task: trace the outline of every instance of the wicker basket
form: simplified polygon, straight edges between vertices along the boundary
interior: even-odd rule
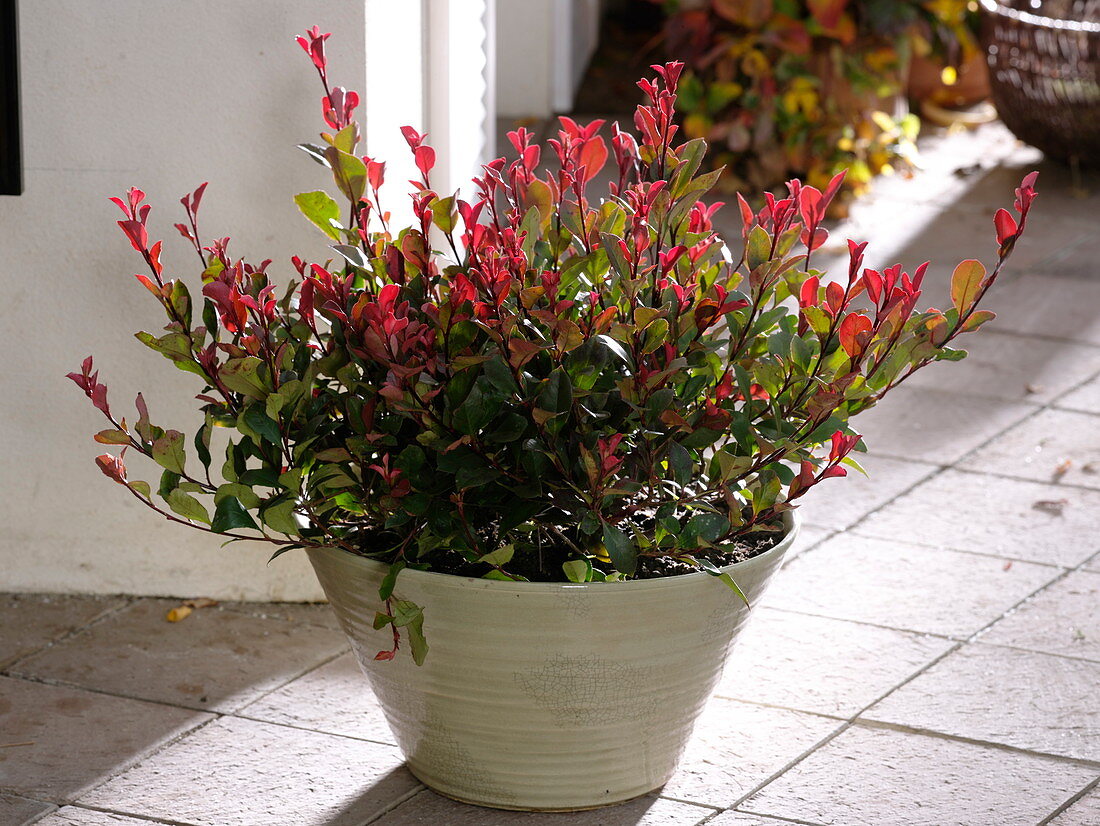
[[[981,38],[988,58],[993,99],[1002,120],[1017,137],[1056,158],[1095,166],[1100,156],[1100,2],[1096,0],[1065,0],[1038,2],[1031,0],[982,0]]]

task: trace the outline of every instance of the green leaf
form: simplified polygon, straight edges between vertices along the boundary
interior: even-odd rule
[[[218,487],[214,497],[215,505],[220,504],[222,500],[232,497],[237,498],[245,508],[252,509],[259,507],[261,503],[260,497],[249,487],[245,485],[237,483],[226,483]]]
[[[334,180],[341,191],[353,204],[358,204],[365,190],[367,179],[367,170],[362,160],[356,156],[330,146],[324,150],[324,156],[332,168]]]
[[[257,357],[248,356],[243,358],[230,359],[219,369],[219,378],[226,387],[233,391],[261,401],[269,394],[270,390],[259,375],[259,370],[262,363]]]
[[[409,624],[406,629],[414,662],[418,666],[422,666],[426,658],[429,647],[423,632],[423,616],[421,616]]]
[[[131,442],[127,433],[117,429],[107,429],[99,432],[94,436],[95,441],[102,444],[119,445],[127,445]]]
[[[128,486],[147,500],[151,498],[151,488],[148,482],[137,480],[128,481]]]
[[[974,312],[967,318],[962,327],[962,332],[970,332],[975,331],[983,325],[996,317],[992,311],[984,310],[979,310]]]
[[[211,456],[209,448],[212,427],[208,418],[207,423],[200,427],[195,436],[194,441],[197,456],[205,469],[209,470],[211,460]]]
[[[617,527],[605,522],[603,526],[603,538],[605,549],[615,568],[620,572],[627,575],[632,575],[637,569],[637,552],[631,538]]]
[[[433,217],[433,222],[444,234],[450,234],[454,231],[457,221],[457,211],[455,208],[455,198],[451,196],[446,198],[435,198],[431,203],[430,207]]]
[[[174,473],[182,474],[184,470],[185,459],[184,448],[184,434],[174,430],[168,430],[152,444],[152,457],[158,464]]]
[[[422,607],[410,601],[404,600],[394,600],[394,616],[393,623],[396,627],[405,628],[414,661],[418,666],[423,664],[428,650],[428,645],[423,634],[423,624],[424,616]]]
[[[730,530],[730,521],[724,516],[717,513],[696,513],[688,522],[687,529],[708,543],[713,543]]]
[[[383,601],[389,599],[392,595],[398,575],[405,568],[406,564],[404,560],[400,559],[391,564],[379,588],[379,596]]]
[[[551,373],[537,399],[537,407],[552,414],[559,415],[570,410],[572,402],[572,385],[569,377],[563,369],[558,367]]]
[[[363,269],[370,269],[370,263],[364,252],[360,247],[344,244],[337,244],[330,247],[340,254],[347,262],[356,267]]]
[[[976,299],[981,287],[982,282],[986,274],[986,268],[978,261],[969,259],[960,262],[954,271],[951,280],[951,299],[960,316],[966,313],[971,307]]]
[[[339,228],[341,213],[339,206],[325,191],[319,191],[305,192],[294,196],[294,200],[302,214],[330,238],[339,241],[343,237]]]
[[[196,498],[176,487],[168,493],[166,500],[171,510],[189,520],[210,524],[210,517],[205,507]]]
[[[694,462],[690,452],[676,441],[669,444],[669,455],[668,460],[673,479],[681,486],[687,484],[690,480]]]
[[[294,517],[295,503],[293,499],[287,498],[260,510],[260,518],[262,522],[277,532],[289,535],[297,535],[301,529]]]
[[[717,568],[714,563],[708,560],[700,558],[696,560],[702,569],[713,576],[717,577],[718,581],[722,583],[741,598],[741,602],[749,608],[749,599],[734,580],[734,577],[729,575],[729,571],[724,571]]]
[[[331,144],[344,152],[353,153],[359,141],[359,129],[357,123],[351,122],[332,137]]]
[[[479,384],[475,383],[466,398],[455,412],[453,422],[460,432],[473,436],[478,434],[480,430],[490,422],[499,410],[499,400],[484,393]]]
[[[164,470],[161,476],[158,489],[158,495],[166,499],[169,493],[174,489],[179,486],[180,480],[180,475],[169,470]]]
[[[514,545],[508,544],[480,557],[477,561],[496,566],[502,566],[508,563],[513,558],[514,552]]]
[[[281,444],[281,436],[278,424],[268,417],[261,406],[253,404],[247,407],[241,414],[241,419],[247,427],[259,435],[266,441],[276,445]]]
[[[668,341],[669,328],[669,324],[667,320],[663,318],[658,318],[648,325],[644,333],[641,351],[644,355],[654,351],[664,344]]]
[[[455,475],[455,484],[461,489],[479,487],[501,477],[500,471],[488,465],[465,465],[459,468]]]
[[[771,253],[771,237],[763,227],[756,225],[750,232],[747,240],[746,257],[747,264],[750,271],[756,270],[760,266],[769,260]]]
[[[216,504],[215,514],[211,526],[213,530],[222,533],[239,528],[249,528],[258,530],[258,527],[250,514],[243,507],[238,499],[234,497],[226,497]]]
[[[583,583],[588,581],[592,567],[591,562],[586,559],[576,559],[565,562],[562,566],[564,574],[570,582],[579,583]]]

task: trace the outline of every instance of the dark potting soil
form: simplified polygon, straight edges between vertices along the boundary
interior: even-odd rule
[[[738,537],[721,548],[695,551],[692,556],[706,560],[718,568],[741,562],[761,554],[776,546],[786,535],[780,530],[760,530]],[[536,555],[514,558],[502,568],[509,574],[523,577],[532,582],[566,582],[560,565],[564,562],[577,556],[563,545],[556,546],[546,545],[540,558]],[[632,579],[650,579],[700,572],[700,567],[670,556],[641,556],[638,560],[638,568]],[[430,555],[431,571],[475,578],[483,577],[489,567],[482,563],[470,563],[460,553],[452,551],[436,551]],[[593,565],[610,574],[615,569],[609,564],[593,560]]]

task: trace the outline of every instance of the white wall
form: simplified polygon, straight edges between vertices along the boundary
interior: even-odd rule
[[[602,5],[601,0],[500,0],[497,6],[496,25],[497,65],[496,69],[498,114],[504,118],[543,117],[571,110],[576,91],[598,42],[599,27]]]
[[[26,194],[0,198],[0,333],[6,366],[0,373],[0,515],[0,590],[205,595],[226,599],[316,599],[321,593],[301,554],[286,554],[268,566],[269,548],[238,543],[221,549],[216,538],[162,520],[100,474],[91,459],[101,451],[90,435],[105,425],[80,391],[63,376],[91,352],[110,389],[111,406],[131,419],[134,393],[143,390],[155,423],[193,432],[199,420],[191,411],[198,385],[130,336],[136,329],[160,330],[163,312],[132,278],[140,262],[115,225],[117,209],[105,199],[134,184],[146,190],[153,205],[151,234],[165,238],[167,268],[197,284],[194,255],[170,225],[182,217],[177,198],[204,180],[210,180],[199,221],[204,235],[232,235],[231,250],[255,260],[274,258],[273,272],[287,278],[291,253],[324,256],[324,239],[300,217],[291,199],[296,192],[332,185],[326,172],[293,147],[321,130],[319,83],[292,36],[315,23],[334,34],[328,42],[332,79],[363,91],[370,70],[371,109],[385,111],[384,65],[369,70],[365,53],[370,3],[323,0],[102,0],[36,0],[20,3]],[[418,101],[408,123],[430,127],[424,102]],[[158,479],[159,473],[134,461],[130,478]],[[390,31],[391,36],[418,43],[419,32]]]

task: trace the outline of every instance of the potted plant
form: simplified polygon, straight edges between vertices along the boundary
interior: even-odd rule
[[[912,31],[913,54],[907,81],[907,93],[926,119],[947,126],[958,124],[974,126],[995,119],[997,113],[986,101],[990,94],[989,74],[984,51],[978,42],[979,17],[977,4],[964,0],[939,0],[933,3],[923,3],[929,13]]]
[[[704,137],[710,142],[713,165],[724,165],[727,175],[720,185],[730,188],[771,189],[795,174],[821,190],[838,171],[848,171],[840,196],[833,204],[833,213],[842,214],[847,200],[864,192],[876,174],[909,169],[916,152],[917,116],[908,114],[903,92],[909,59],[909,27],[927,14],[918,0],[890,3],[853,0],[735,3],[718,0],[681,0],[664,6],[671,9],[662,34],[666,51],[686,60],[687,68],[677,101],[689,137]]]
[[[998,261],[992,272],[969,260],[954,271],[951,309],[916,311],[924,271],[862,269],[865,244],[850,243],[850,265],[839,281],[828,281],[811,260],[828,235],[821,222],[841,178],[822,191],[797,183],[756,213],[740,198],[744,252],[735,260],[715,233],[704,197],[719,173],[698,174],[706,144],[678,141],[673,111],[681,63],[656,66],[636,116],[637,137],[613,124],[609,149],[598,122],[583,127],[566,118],[549,146],[556,170],[543,171],[539,148],[523,128],[510,135],[517,158],[490,162],[466,199],[432,189],[433,151],[417,131],[404,129],[421,178],[413,183],[414,226],[397,228],[379,203],[385,164],[360,154],[355,93],[328,83],[324,35],[315,28],[300,39],[323,83],[324,143],[302,147],[330,171],[348,210],[322,190],[297,195],[297,204],[330,243],[318,260],[292,259],[296,279],[278,287],[269,262],[254,265],[231,256],[227,239],[203,242],[196,220],[206,184],[182,199],[186,221],[175,226],[201,261],[201,299],[164,271],[140,190],[114,200],[125,215],[119,225],[148,268],[138,279],[168,314],[164,334],[138,333],[138,339],[199,380],[205,422],[193,438],[154,423],[140,394],[130,422],[113,410],[90,357],[70,376],[111,423],[95,439],[149,457],[162,471],[156,484],[133,478],[120,454],[96,459],[104,473],[168,519],[230,538],[306,550],[415,773],[430,786],[459,799],[505,808],[576,809],[617,802],[656,788],[667,780],[722,667],[734,635],[795,537],[797,501],[824,479],[844,475],[861,440],[848,421],[928,363],[964,357],[951,343],[993,317],[978,306],[1022,232],[1034,192],[1032,174],[1017,191],[1016,216],[997,213]],[[210,448],[214,427],[230,434],[223,459]],[[588,192],[606,165],[612,181],[598,199]]]

